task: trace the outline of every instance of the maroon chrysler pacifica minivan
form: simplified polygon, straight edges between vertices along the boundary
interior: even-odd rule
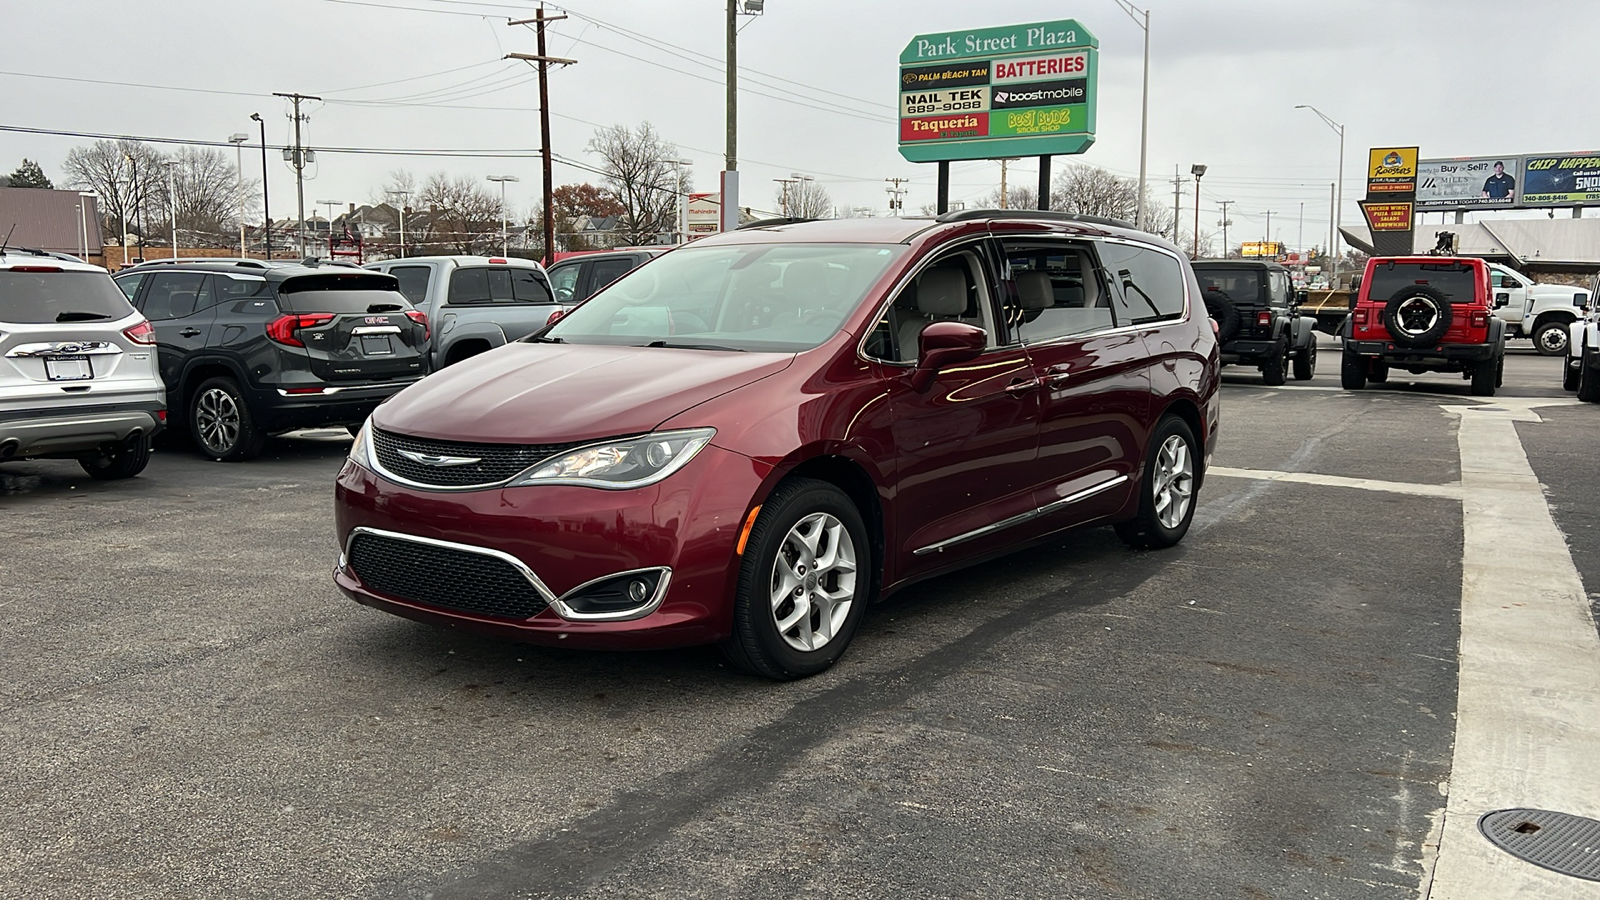
[[[923,218],[758,223],[669,252],[624,276],[546,329],[426,378],[378,407],[359,434],[337,481],[338,587],[359,602],[406,617],[534,643],[591,648],[643,648],[718,643],[732,664],[774,679],[822,672],[844,653],[868,602],[916,582],[1074,527],[1108,524],[1135,547],[1170,547],[1187,532],[1218,428],[1218,349],[1189,264],[1172,245],[1118,222],[1048,212],[976,210]]]

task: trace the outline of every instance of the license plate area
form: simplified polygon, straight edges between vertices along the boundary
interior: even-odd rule
[[[88,356],[46,356],[44,360],[47,379],[51,381],[79,381],[90,380],[94,377]]]
[[[391,337],[387,335],[364,335],[360,337],[362,354],[366,356],[389,356],[395,353]]]

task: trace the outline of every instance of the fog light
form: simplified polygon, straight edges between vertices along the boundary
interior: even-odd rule
[[[568,592],[554,604],[559,615],[573,619],[624,619],[641,617],[650,613],[659,605],[665,593],[671,570],[664,568],[657,568],[620,573],[591,581]]]

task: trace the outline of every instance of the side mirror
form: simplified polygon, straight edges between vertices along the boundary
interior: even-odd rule
[[[914,391],[923,392],[929,387],[939,370],[975,359],[983,353],[987,345],[987,332],[962,322],[932,322],[923,328],[919,335],[919,354],[911,385]]]
[[[1505,293],[1496,293],[1494,296],[1494,308],[1501,308],[1506,307],[1509,303],[1509,294]]]
[[[1295,292],[1295,304],[1302,304],[1308,302],[1309,295],[1309,291],[1305,289],[1300,289]]]

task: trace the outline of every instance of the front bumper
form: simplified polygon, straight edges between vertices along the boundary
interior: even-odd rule
[[[1446,344],[1428,348],[1404,348],[1385,341],[1366,341],[1354,340],[1345,342],[1346,349],[1358,355],[1380,358],[1396,366],[1460,363],[1489,360],[1496,356],[1496,347],[1493,343],[1473,344]]]
[[[137,432],[147,438],[154,436],[164,427],[165,403],[159,399],[61,408],[31,410],[21,414],[0,414],[0,447],[8,447],[13,440],[17,444],[6,457],[13,458],[71,455],[97,450],[107,444],[125,442]]]
[[[741,558],[738,553],[739,534],[769,467],[715,446],[707,446],[686,467],[656,485],[629,491],[557,486],[488,489],[479,491],[431,491],[398,484],[349,461],[340,472],[336,487],[336,525],[341,554],[334,581],[350,599],[406,618],[529,643],[603,649],[641,649],[695,645],[719,641],[731,632],[733,595]],[[530,616],[484,612],[497,606],[491,598],[474,596],[470,604],[451,606],[418,598],[427,591],[397,588],[385,572],[386,592],[363,578],[359,566],[347,552],[358,529],[404,544],[441,548],[461,560],[500,561],[499,575],[519,571],[534,593],[546,601]],[[562,600],[595,581],[642,570],[666,572],[661,596],[650,598],[638,617],[601,621],[564,616]],[[451,590],[471,592],[478,568],[462,568]],[[483,579],[483,591],[505,593],[506,582]]]

